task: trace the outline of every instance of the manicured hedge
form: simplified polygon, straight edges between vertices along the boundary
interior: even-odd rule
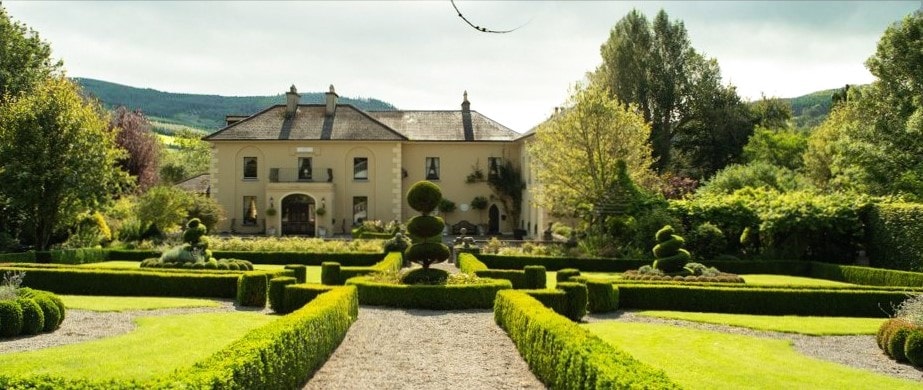
[[[194,273],[106,270],[100,269],[60,268],[5,267],[1,270],[16,270],[26,272],[22,286],[64,294],[89,295],[141,296],[209,297],[216,298],[236,298],[237,281],[241,273],[212,273],[198,272]]]
[[[566,316],[567,305],[566,294],[563,290],[555,289],[526,289],[524,290],[518,290],[527,294],[542,303],[546,307],[563,316]]]
[[[574,268],[588,272],[621,272],[650,264],[651,260],[637,260],[602,258],[580,258],[537,256],[515,256],[480,254],[477,259],[491,269],[511,269],[520,270],[529,265],[542,265],[549,271],[555,271],[567,268]]]
[[[870,207],[865,217],[866,238],[868,255],[872,266],[911,271],[923,271],[923,215],[923,204],[913,203],[896,203],[892,204],[875,204]]]
[[[398,252],[391,252],[378,262],[371,266],[365,267],[360,267],[346,266],[340,267],[338,272],[339,276],[335,277],[329,273],[334,272],[334,267],[331,266],[323,267],[321,278],[324,284],[330,284],[343,285],[349,279],[358,276],[362,276],[379,272],[387,272],[391,271],[396,272],[400,270],[403,264],[403,260],[402,255]]]
[[[292,271],[299,283],[306,283],[307,273],[307,266],[298,264],[285,265],[284,269]]]
[[[23,263],[32,263],[36,262],[36,252],[32,251],[27,252],[15,253],[0,253],[0,262]]]
[[[480,270],[486,270],[489,268],[485,264],[478,259],[478,257],[473,254],[469,253],[459,253],[457,258],[458,266],[461,272],[468,273],[470,274]]]
[[[317,253],[295,252],[264,252],[242,251],[214,251],[212,255],[216,258],[233,258],[247,260],[255,264],[272,264],[281,265],[294,264],[313,265],[318,266],[327,261],[332,261],[349,266],[371,266],[381,261],[385,255],[384,253]]]
[[[0,301],[0,337],[13,337],[23,335],[33,335],[43,332],[50,332],[58,329],[65,316],[65,307],[60,298],[50,292],[25,288],[19,290],[19,298]]]
[[[524,268],[525,280],[525,288],[530,289],[542,289],[546,287],[547,283],[547,272],[544,266],[527,266]]]
[[[357,286],[359,293],[359,303],[366,305],[439,310],[448,310],[486,308],[492,308],[497,291],[513,288],[508,280],[495,280],[487,284],[455,285],[402,285],[373,282],[364,277],[356,277],[348,280],[345,284]]]
[[[474,272],[478,277],[496,279],[501,279],[510,281],[514,289],[523,289],[530,288],[526,282],[525,272],[522,270],[508,270],[503,269],[499,270],[481,270]]]
[[[494,310],[496,323],[506,331],[535,375],[550,388],[573,389],[619,389],[624,388],[679,389],[678,385],[672,382],[663,372],[638,361],[630,355],[605,342],[573,322],[547,308],[538,301],[520,291],[502,291],[498,293]]]
[[[265,307],[267,300],[269,279],[271,274],[263,272],[250,272],[239,276],[238,281],[236,303],[242,306],[246,306]]]
[[[109,249],[107,258],[108,260],[133,261],[141,261],[150,258],[160,258],[161,254],[161,251],[145,250],[123,250]]]
[[[292,312],[302,307],[320,295],[337,287],[314,284],[289,284],[284,287],[283,313],[287,313]]]
[[[99,248],[82,248],[80,249],[72,249],[35,252],[36,262],[43,263],[70,264],[83,264],[100,262],[108,260],[108,250]]]
[[[557,288],[565,292],[565,316],[573,321],[578,322],[585,316],[587,311],[588,297],[587,287],[583,284],[575,282],[561,282],[557,284]]]
[[[616,311],[618,309],[619,295],[618,287],[613,286],[611,282],[589,281],[585,282],[588,294],[588,303],[587,308],[590,313],[604,313]]]
[[[704,261],[701,263],[709,267],[714,267],[723,272],[738,274],[768,274],[798,276],[807,276],[810,272],[811,266],[811,262],[803,261],[781,260],[758,260],[736,261],[732,260],[730,261]]]
[[[837,265],[817,262],[812,262],[809,276],[817,278],[840,281],[855,284],[877,286],[892,286],[923,287],[923,273],[855,266]]]
[[[297,279],[293,277],[283,276],[281,277],[276,277],[271,279],[269,283],[269,290],[268,297],[270,308],[277,313],[286,313],[285,296],[285,287],[289,285],[297,284]]]
[[[764,288],[727,287],[656,284],[627,284],[618,283],[619,293],[619,303],[622,309],[690,311],[774,315],[845,316],[862,317],[887,317],[891,310],[908,297],[905,291],[832,289]]]

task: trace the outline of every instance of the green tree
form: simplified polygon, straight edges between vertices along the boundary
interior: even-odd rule
[[[174,143],[175,149],[171,150],[166,148],[161,149],[163,150],[161,170],[160,174],[163,182],[169,184],[177,183],[196,175],[208,172],[211,159],[211,147],[209,143],[202,140],[200,134],[185,129],[176,133],[174,137]]]
[[[126,182],[127,176],[117,168],[117,162],[123,153],[115,144],[115,135],[108,130],[107,119],[101,116],[99,107],[83,99],[77,86],[64,77],[53,77],[41,83],[28,94],[19,95],[0,109],[0,182],[4,183],[0,191],[9,203],[9,208],[23,216],[23,236],[40,249],[48,249],[52,235],[74,222],[79,213],[96,209],[108,201],[113,193]]]
[[[719,171],[701,186],[696,192],[697,196],[702,195],[708,195],[731,194],[740,189],[747,188],[766,188],[782,192],[788,192],[802,190],[811,190],[811,185],[804,178],[790,169],[765,162],[756,162],[745,165],[732,164]]]
[[[581,209],[586,210],[602,200],[618,181],[617,163],[620,159],[625,162],[632,180],[650,190],[658,188],[657,180],[651,169],[652,162],[649,138],[650,128],[636,107],[628,107],[611,98],[606,90],[597,86],[590,86],[585,89],[577,88],[565,109],[537,128],[534,142],[530,146],[530,153],[537,168],[537,179],[541,184],[535,187],[539,202],[554,213],[572,215]]]
[[[796,130],[786,129],[776,129],[757,127],[743,150],[746,160],[751,163],[756,162],[763,162],[794,170],[802,168],[804,164],[803,156],[807,148],[808,138],[807,134]]]
[[[43,41],[35,31],[23,24],[12,20],[0,3],[0,101],[8,100],[14,96],[31,89],[42,81],[58,72],[61,66],[61,61],[54,62],[51,58],[51,49],[47,42]]]
[[[189,214],[189,210],[197,206],[189,193],[173,186],[157,186],[150,189],[138,198],[136,212],[143,228],[153,225],[163,232],[176,231],[185,221]]]
[[[760,99],[750,105],[754,118],[756,124],[764,128],[773,129],[782,129],[790,127],[788,122],[793,118],[792,105],[787,101],[776,97],[768,98],[763,94]]]

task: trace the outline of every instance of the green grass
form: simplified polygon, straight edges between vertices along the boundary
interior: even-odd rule
[[[253,313],[210,313],[208,314],[144,317],[137,320],[138,328],[130,333],[110,338],[34,351],[0,355],[0,373],[19,375],[51,375],[74,378],[113,379],[125,379],[144,380],[155,376],[168,374],[179,368],[188,366],[211,355],[235,341],[251,330],[268,323],[277,317]]]
[[[132,297],[98,296],[60,295],[66,307],[70,309],[84,310],[102,312],[119,312],[129,310],[146,310],[176,308],[211,307],[219,307],[218,303],[214,301],[205,299],[174,298],[156,297]]]
[[[781,275],[761,274],[746,274],[741,276],[748,285],[763,286],[818,286],[822,287],[833,286],[856,286],[853,284],[828,280],[803,277]]]
[[[82,264],[78,265],[78,267],[100,269],[117,269],[136,268],[140,268],[140,262],[136,261],[107,261],[103,262]]]
[[[886,320],[881,318],[828,317],[778,316],[685,312],[671,311],[644,311],[638,314],[645,316],[717,324],[721,324],[760,330],[820,336],[831,335],[871,335],[876,334],[880,326]]]
[[[101,269],[119,269],[140,268],[140,262],[134,261],[107,261],[105,262],[82,264],[78,267]],[[307,283],[321,283],[321,266],[307,266]],[[283,269],[285,265],[259,264],[254,264],[254,269],[257,270],[274,271]]]
[[[665,371],[669,377],[683,387],[691,389],[867,389],[920,389],[920,382],[902,380],[804,356],[796,352],[788,341],[727,334],[661,325],[608,321],[581,325],[607,342],[629,353],[641,361]]]

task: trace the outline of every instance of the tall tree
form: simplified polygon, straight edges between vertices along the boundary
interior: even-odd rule
[[[651,169],[652,161],[649,139],[650,128],[636,107],[623,105],[611,98],[606,90],[597,86],[591,86],[584,89],[576,89],[566,108],[536,129],[535,140],[530,146],[530,153],[537,168],[537,179],[542,184],[535,188],[539,202],[554,213],[571,215],[582,209],[588,209],[602,200],[616,186],[618,179],[618,160],[624,161],[633,180],[649,189],[657,188],[656,178]]]
[[[116,143],[127,152],[126,157],[120,160],[121,168],[134,178],[139,190],[143,192],[157,183],[159,179],[159,167],[160,143],[151,130],[151,125],[140,111],[131,111],[121,105],[113,112],[109,127],[117,134]]]
[[[53,234],[71,224],[80,213],[96,208],[107,200],[128,177],[117,168],[117,161],[123,153],[115,144],[115,135],[108,130],[107,118],[100,116],[101,109],[83,100],[77,86],[64,77],[52,77],[41,83],[29,93],[19,95],[0,110],[0,181],[3,185],[1,190],[9,201],[10,208],[24,216],[24,237],[41,249],[48,249]]]
[[[178,132],[174,135],[174,150],[164,148],[162,153],[161,176],[162,180],[166,183],[176,183],[189,178],[195,175],[208,172],[211,159],[211,147],[209,143],[202,140],[200,134],[185,129]]]
[[[51,49],[47,42],[43,41],[36,32],[23,24],[12,20],[0,3],[0,101],[4,100],[30,89],[59,70],[62,62],[51,60]]]

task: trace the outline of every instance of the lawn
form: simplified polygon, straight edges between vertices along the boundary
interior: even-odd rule
[[[683,387],[691,389],[832,389],[857,388],[919,389],[921,383],[898,379],[804,356],[796,352],[788,341],[727,334],[672,326],[611,321],[581,325],[607,342],[629,353],[641,361],[665,371],[669,377]]]
[[[838,335],[875,335],[885,319],[880,318],[832,317],[775,316],[714,313],[704,313],[669,311],[644,311],[639,313],[641,315],[660,318],[684,320],[698,322],[736,326],[760,330],[802,334],[815,336]]]
[[[264,325],[279,317],[247,312],[236,312],[146,317],[137,319],[138,329],[127,334],[98,340],[27,352],[13,353],[0,355],[0,373],[19,375],[50,375],[77,378],[145,380],[155,376],[168,374],[179,368],[188,366],[211,355],[235,341],[254,328]]]
[[[103,269],[118,269],[139,268],[140,262],[136,261],[106,261],[104,262],[83,264],[79,265],[81,267]],[[307,266],[307,283],[321,283],[321,266]],[[261,270],[272,271],[284,269],[284,265],[260,264],[254,264],[254,270]]]
[[[147,310],[177,308],[210,307],[219,307],[218,302],[206,299],[175,298],[155,297],[132,297],[98,296],[60,295],[66,307],[70,309],[84,310],[102,312],[119,312],[129,310]]]
[[[745,280],[747,285],[762,286],[811,286],[824,287],[833,286],[837,287],[848,286],[855,286],[857,285],[842,282],[804,277],[782,275],[760,274],[745,274],[740,276]]]

